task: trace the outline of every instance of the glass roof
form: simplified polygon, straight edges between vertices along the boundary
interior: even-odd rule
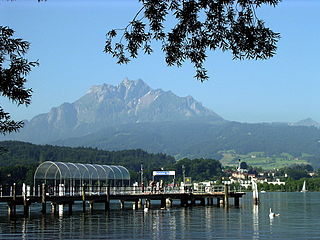
[[[37,180],[44,179],[49,180],[60,180],[64,179],[83,180],[98,180],[102,181],[115,180],[130,180],[130,176],[129,172],[126,168],[122,166],[108,165],[88,164],[74,163],[56,162],[46,161],[39,165],[35,172],[34,179]]]

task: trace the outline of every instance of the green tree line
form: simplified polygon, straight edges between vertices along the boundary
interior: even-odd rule
[[[45,161],[83,163],[90,163],[112,165],[121,165],[127,168],[130,173],[132,182],[140,180],[141,164],[143,165],[145,180],[148,181],[152,179],[152,171],[164,169],[167,170],[175,170],[177,173],[177,180],[182,180],[182,165],[185,165],[186,175],[196,180],[202,180],[211,179],[215,176],[222,176],[222,166],[219,161],[211,159],[197,159],[191,160],[186,158],[180,161],[175,161],[174,157],[161,153],[155,154],[149,153],[140,149],[133,150],[111,151],[106,151],[90,148],[80,147],[76,148],[45,145],[37,145],[29,143],[13,141],[5,141],[0,143],[1,148],[6,149],[0,156],[0,183],[3,185],[8,184],[25,182],[32,185],[34,172],[39,164]]]

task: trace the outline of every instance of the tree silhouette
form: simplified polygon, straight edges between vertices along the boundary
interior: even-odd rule
[[[27,53],[30,44],[26,41],[19,38],[13,38],[14,31],[8,27],[0,26],[0,91],[1,95],[7,98],[19,106],[22,104],[29,105],[31,101],[31,97],[32,89],[28,89],[23,85],[27,82],[26,77],[29,73],[33,67],[37,66],[39,64],[36,62],[30,62],[23,56]],[[4,110],[0,105],[0,133],[4,134],[16,131],[24,125],[22,121],[17,122],[11,119],[10,114],[4,111]]]
[[[162,50],[165,54],[165,61],[170,66],[175,65],[179,67],[187,60],[190,60],[196,69],[196,73],[195,77],[202,82],[208,79],[207,71],[203,65],[207,57],[207,50],[213,50],[220,49],[223,51],[231,51],[234,59],[267,59],[273,56],[276,51],[276,45],[280,37],[280,33],[276,33],[264,26],[264,21],[258,18],[255,10],[265,4],[275,6],[282,0],[138,0],[142,3],[142,7],[137,13],[132,20],[126,27],[119,29],[114,29],[108,32],[104,51],[110,54],[117,59],[118,64],[128,63],[133,58],[137,58],[139,49],[149,55],[153,51],[151,45],[154,41],[160,41],[162,45]],[[174,18],[175,25],[171,28],[166,20],[172,17]]]

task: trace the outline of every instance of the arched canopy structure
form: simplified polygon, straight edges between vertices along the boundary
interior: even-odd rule
[[[36,182],[47,183],[51,183],[51,185],[55,185],[62,184],[75,186],[82,186],[83,184],[90,185],[97,185],[101,186],[105,185],[118,186],[123,186],[128,185],[130,180],[130,176],[129,172],[126,168],[122,166],[110,165],[86,164],[77,163],[55,162],[47,161],[40,164],[35,171],[34,180],[36,186]]]

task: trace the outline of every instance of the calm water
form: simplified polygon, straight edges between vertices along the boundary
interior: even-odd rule
[[[39,212],[39,206],[33,206],[30,217],[24,219],[21,215],[13,219],[8,219],[6,205],[0,205],[0,239],[320,239],[320,193],[264,193],[260,195],[261,203],[257,208],[252,205],[250,193],[241,200],[239,209],[231,206],[228,210],[211,206],[203,207],[199,206],[187,208],[174,207],[169,210],[161,210],[156,205],[146,213],[142,210],[131,210],[129,204],[125,210],[118,210],[118,204],[114,204],[112,210],[107,213],[103,211],[103,207],[97,204],[93,213],[81,213],[80,204],[74,207],[73,215],[68,215],[66,209],[64,213],[55,215],[48,213],[44,218]],[[276,212],[282,214],[271,221],[268,216],[270,207]]]

